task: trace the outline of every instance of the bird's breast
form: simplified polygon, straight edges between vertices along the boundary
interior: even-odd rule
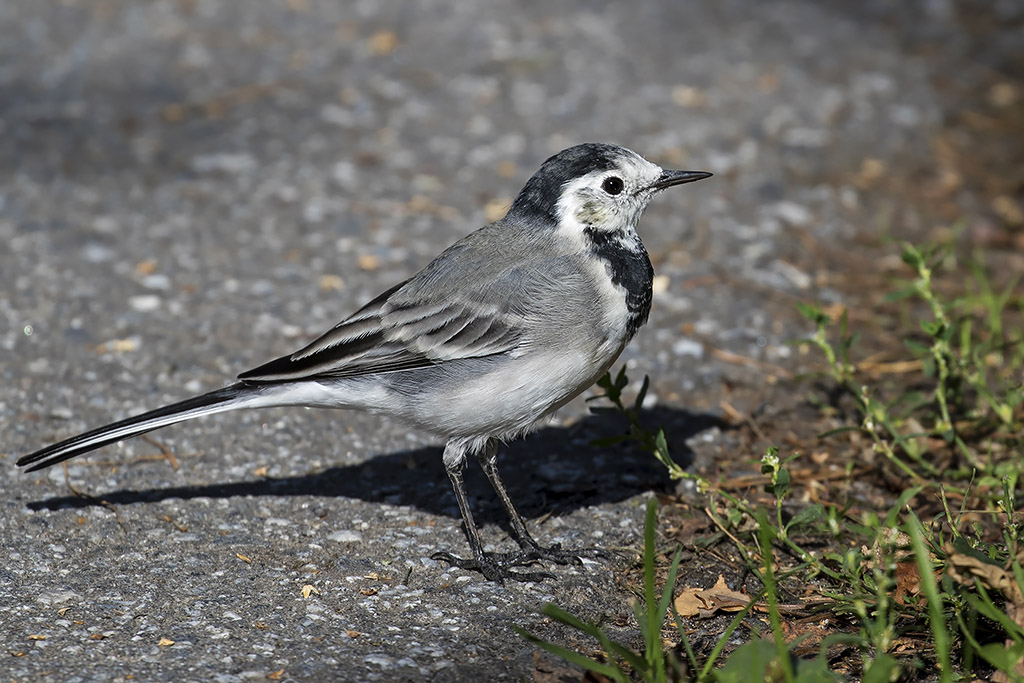
[[[605,233],[588,229],[585,233],[590,242],[592,252],[598,259],[603,267],[608,283],[622,302],[621,314],[624,318],[625,336],[627,341],[633,337],[638,329],[647,321],[652,301],[653,268],[646,250],[635,233]]]

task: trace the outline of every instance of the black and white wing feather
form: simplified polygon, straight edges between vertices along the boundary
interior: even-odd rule
[[[497,269],[491,259],[480,259],[483,266],[469,282],[464,281],[465,261],[474,257],[473,234],[450,248],[416,276],[388,290],[304,348],[239,375],[239,379],[251,383],[273,383],[307,379],[347,378],[419,368],[455,360],[514,352],[523,340],[523,319],[528,316],[528,279],[519,259],[505,258]],[[461,267],[454,267],[457,258]]]

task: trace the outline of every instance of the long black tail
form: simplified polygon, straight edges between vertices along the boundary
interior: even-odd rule
[[[51,445],[24,456],[17,461],[18,466],[33,465],[26,471],[36,471],[59,463],[120,440],[146,433],[165,426],[202,416],[243,407],[247,404],[246,397],[251,395],[251,388],[242,382],[97,428]]]

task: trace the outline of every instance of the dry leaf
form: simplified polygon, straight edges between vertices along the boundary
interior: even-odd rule
[[[505,160],[500,162],[497,168],[497,173],[501,178],[509,180],[517,177],[519,173],[518,167],[514,161],[509,160]]]
[[[369,46],[372,53],[379,56],[386,56],[391,54],[398,47],[398,37],[394,32],[383,30],[372,35],[369,40]]]
[[[310,584],[307,584],[302,587],[302,594],[305,599],[309,598],[311,594],[315,593],[319,595],[320,591]]]
[[[799,638],[799,642],[795,647],[796,653],[812,657],[819,649],[822,640],[835,632],[833,625],[829,624],[827,618],[818,622],[806,622],[801,620],[783,621],[781,627],[787,643],[791,643]]]
[[[1004,81],[992,85],[989,89],[987,100],[993,106],[1001,108],[1011,106],[1017,103],[1021,98],[1021,93],[1019,87],[1012,83]]]
[[[857,175],[854,179],[854,184],[863,189],[871,187],[886,174],[887,168],[884,162],[879,159],[867,158],[862,161],[861,166]]]
[[[680,85],[673,88],[671,92],[671,98],[674,104],[682,108],[690,108],[701,107],[707,104],[707,98],[705,92],[695,87],[684,85]]]
[[[360,636],[363,634],[362,633],[354,630],[348,629],[346,629],[346,635],[351,638],[355,638]]]
[[[174,103],[164,107],[162,111],[162,115],[165,121],[172,124],[181,122],[185,117],[186,111],[184,105],[178,103]]]
[[[285,669],[280,669],[280,670],[267,674],[267,678],[271,680],[279,680],[283,677]]]
[[[332,274],[325,274],[320,277],[319,286],[322,291],[336,291],[344,288],[344,281],[340,276]]]
[[[30,640],[35,640],[37,641],[46,640],[46,636],[44,635],[34,634],[28,636],[29,641]]]
[[[973,584],[972,577],[992,589],[1000,591],[1006,599],[1005,611],[1008,617],[1019,626],[1024,626],[1024,595],[1012,571],[995,564],[991,564],[980,558],[956,552],[952,545],[947,545],[945,549],[949,555],[948,572],[953,579],[967,585]],[[1024,676],[1024,660],[1017,660],[1013,673],[1019,676]],[[998,683],[1004,683],[1010,680],[1006,673],[999,671],[992,679]],[[1005,643],[1008,651],[1014,646],[1013,639],[1008,638]]]
[[[979,579],[987,586],[1003,593],[1007,600],[1017,605],[1024,605],[1024,596],[1012,573],[997,565],[991,564],[979,558],[956,552],[952,546],[947,546],[946,550],[949,554],[949,574],[960,583],[969,584],[973,583],[961,571]]]
[[[896,564],[896,589],[893,596],[897,603],[903,605],[907,604],[906,596],[916,596],[920,594],[921,577],[916,562],[908,561],[903,561]]]
[[[188,532],[188,527],[180,524],[175,521],[168,515],[163,515],[162,519],[170,524],[175,527],[178,531],[183,532]]]
[[[174,645],[175,641],[165,637],[161,637],[158,643],[158,647],[168,647]]]
[[[730,589],[726,583],[724,577],[720,574],[717,583],[710,589],[692,588],[685,588],[675,600],[674,604],[678,613],[683,616],[695,616],[708,617],[720,610],[733,612],[742,610],[750,601],[750,597],[744,593]]]
[[[511,204],[511,200],[506,197],[500,197],[489,201],[485,204],[484,209],[485,219],[489,222],[493,222],[498,220],[506,214]]]
[[[124,339],[115,339],[104,342],[98,345],[94,348],[95,352],[102,354],[110,352],[117,353],[123,353],[136,351],[138,347],[138,339],[126,338]]]
[[[252,560],[248,557],[239,553],[236,553],[236,557],[241,560],[249,564],[252,564]]]
[[[991,205],[992,210],[1007,224],[1015,227],[1024,224],[1024,209],[1011,197],[1007,195],[1000,195],[992,200]]]

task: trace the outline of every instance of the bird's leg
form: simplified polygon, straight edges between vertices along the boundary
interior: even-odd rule
[[[516,508],[501,479],[497,467],[498,444],[491,439],[483,449],[477,453],[477,457],[484,472],[504,506],[511,524],[513,536],[524,552],[520,559],[544,559],[560,564],[581,564],[581,557],[606,557],[607,552],[594,548],[574,550],[563,550],[559,543],[548,547],[541,546],[530,534],[523,518]]]
[[[497,456],[498,450],[496,442],[491,440],[484,449],[477,454],[481,467],[505,508],[511,524],[513,536],[522,549],[539,553],[543,553],[544,549],[531,536],[524,520],[516,508],[501,479],[497,467]]]
[[[517,572],[508,569],[512,566],[525,564],[537,558],[525,560],[517,556],[508,556],[485,552],[468,502],[462,472],[465,466],[467,443],[454,439],[449,441],[445,448],[444,459],[445,466],[452,485],[465,528],[467,539],[474,558],[462,559],[444,551],[434,552],[432,559],[443,561],[460,568],[480,571],[486,579],[501,582],[506,578],[523,581],[538,581],[552,576],[545,573]]]

